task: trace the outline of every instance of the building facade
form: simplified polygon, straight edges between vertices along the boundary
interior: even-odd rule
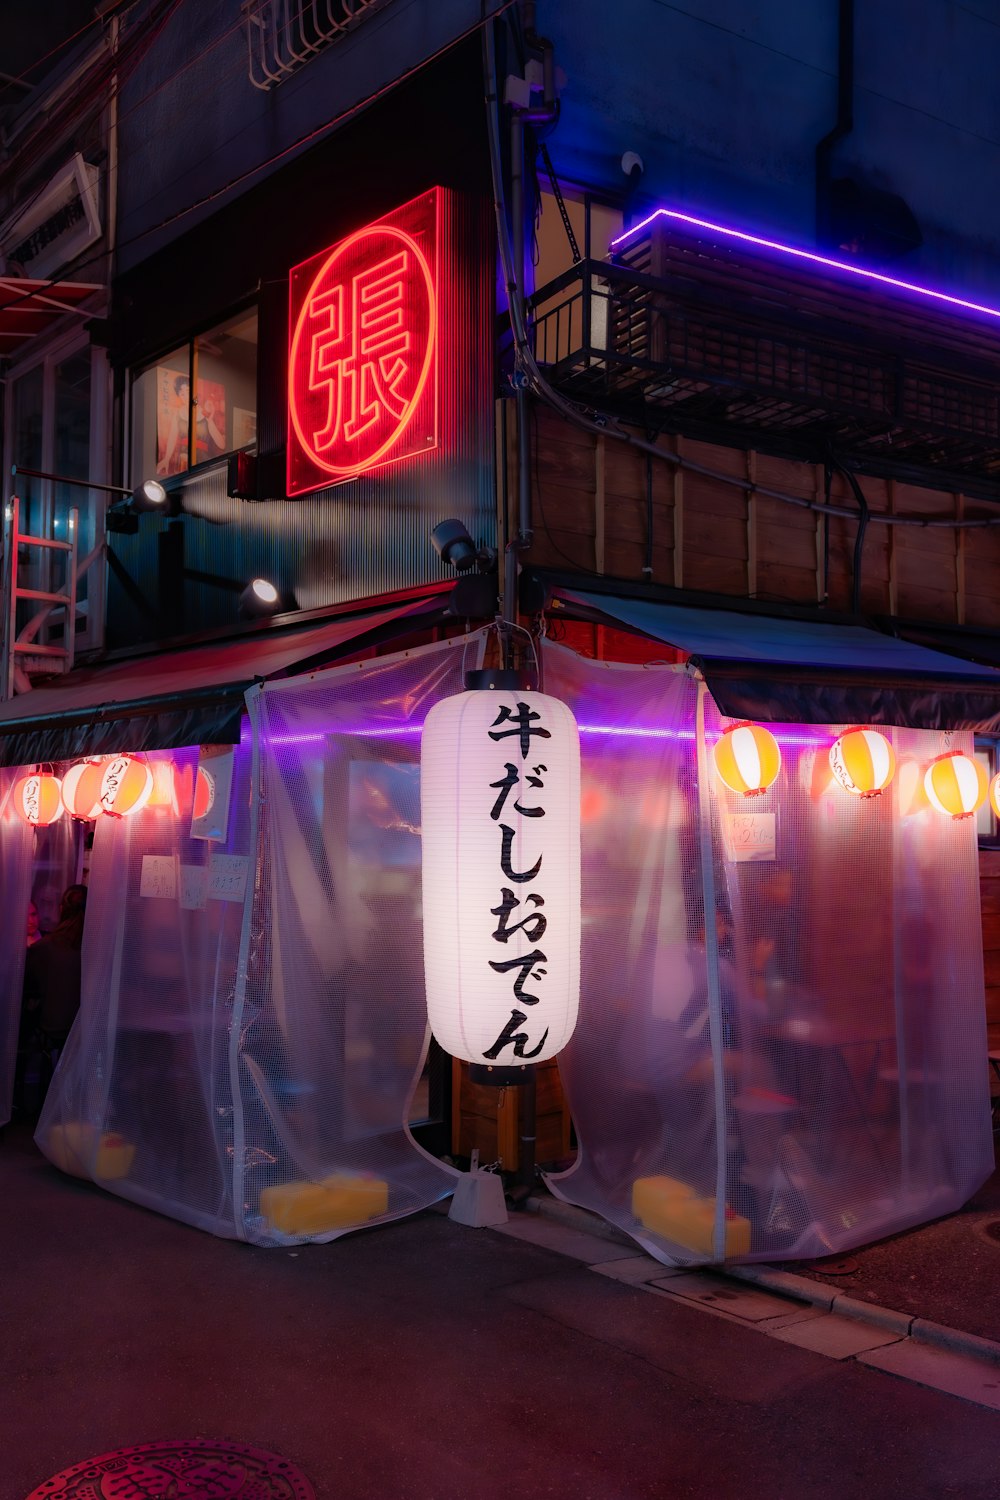
[[[213,642],[247,653],[229,685],[254,678],[254,647],[339,622],[337,638],[291,646],[281,672],[452,634],[501,615],[506,645],[543,633],[589,657],[635,663],[696,655],[656,609],[724,610],[797,628],[858,626],[981,665],[984,682],[996,664],[1000,399],[994,372],[1000,310],[1000,219],[979,187],[997,165],[989,101],[1000,26],[964,5],[936,2],[918,37],[903,5],[779,5],[750,16],[736,3],[520,4],[329,3],[142,0],[103,11],[6,114],[2,170],[6,385],[3,449],[7,510],[17,496],[20,531],[59,540],[76,506],[73,603],[41,608],[63,586],[47,551],[6,546],[6,657],[22,760],[45,760],[47,717],[76,713],[77,752],[113,750],[122,726],[168,710],[138,706],[148,662],[175,663],[170,712],[188,715],[186,744],[208,744],[219,727],[184,683],[184,653]],[[517,1109],[455,1074],[449,1144],[463,1156],[475,1145],[514,1165]],[[552,1069],[539,1094],[543,1160],[567,1154],[569,1117]],[[430,535],[443,520],[460,522],[480,556],[450,604],[454,573]],[[930,706],[919,725],[942,730],[990,727],[984,699],[975,713]],[[278,610],[267,626],[240,621],[252,579],[272,584]],[[76,708],[45,675],[75,660],[94,676]],[[989,1021],[1000,1024],[992,954],[1000,935],[985,918]],[[100,673],[132,662],[130,686],[102,697]],[[164,492],[151,508],[130,497],[149,479]],[[24,339],[13,327],[28,306],[43,328]],[[856,716],[882,723],[874,688]],[[400,626],[370,611],[421,609]],[[918,687],[934,664],[908,659]],[[654,611],[638,627],[623,600]],[[980,817],[986,843],[997,833],[988,806]],[[848,653],[831,670],[858,673]]]

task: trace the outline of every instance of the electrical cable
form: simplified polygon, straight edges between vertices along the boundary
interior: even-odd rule
[[[519,0],[503,0],[480,20],[475,22],[428,56],[404,71],[340,114],[307,132],[285,147],[239,174],[223,185],[126,239],[119,239],[114,249],[119,250],[135,245],[223,197],[252,177],[264,172],[288,156],[326,137],[460,44],[517,4]],[[76,264],[73,271],[78,274],[107,260],[113,251],[105,248]],[[57,284],[50,278],[44,278],[44,285]],[[31,294],[26,294],[16,301],[26,300]],[[178,5],[184,0],[174,0]]]
[[[499,103],[496,84],[495,50],[490,26],[482,30],[488,133],[498,245],[515,348],[515,359],[535,394],[572,425],[600,436],[611,436],[680,470],[807,510],[858,521],[858,513],[846,506],[827,506],[715,470],[682,457],[622,429],[610,416],[593,421],[552,387],[543,376],[535,360],[517,291],[504,195],[498,121]],[[915,526],[953,530],[980,529],[1000,525],[1000,516],[970,519],[939,519],[869,511],[865,525],[872,523],[894,526]]]

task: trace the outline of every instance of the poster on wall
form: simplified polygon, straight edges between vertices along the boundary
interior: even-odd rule
[[[191,403],[189,374],[174,368],[162,366],[156,369],[156,394],[157,476],[165,477],[184,472],[189,465]],[[195,463],[205,462],[228,451],[226,435],[226,391],[223,383],[199,378],[196,382],[194,409],[195,425]]]
[[[255,410],[248,409],[233,405],[233,431],[232,446],[234,450],[249,447],[257,443],[257,415]]]
[[[205,745],[200,747],[190,831],[191,838],[224,842],[227,836],[233,773],[234,751],[232,746]]]

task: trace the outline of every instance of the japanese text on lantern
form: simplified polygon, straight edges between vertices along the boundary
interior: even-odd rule
[[[435,189],[293,269],[290,276],[290,337],[288,387],[288,495],[299,494],[354,478],[367,470],[428,451],[437,444],[438,248],[439,189]]]
[[[547,816],[538,796],[544,792],[546,763],[534,760],[539,748],[532,746],[532,739],[549,740],[552,734],[540,722],[542,715],[520,700],[515,711],[503,704],[487,735],[495,742],[514,738],[513,753],[519,751],[521,764],[507,760],[502,778],[490,783],[490,790],[498,792],[489,813],[500,833],[499,874],[513,885],[500,884],[498,905],[490,910],[498,920],[491,938],[504,946],[514,934],[522,931],[533,949],[517,957],[489,960],[489,968],[512,979],[512,999],[509,1016],[491,1047],[482,1055],[495,1062],[506,1047],[513,1046],[513,1057],[529,1061],[540,1053],[548,1036],[548,1027],[530,1051],[531,1032],[523,1028],[529,1021],[529,1008],[539,1004],[540,994],[528,992],[527,985],[543,987],[548,957],[539,945],[549,923],[541,909],[546,903],[537,890],[527,889],[541,877],[544,855],[540,853],[534,863],[522,870],[514,869],[514,854],[523,819],[538,819]],[[525,805],[530,798],[536,805]]]

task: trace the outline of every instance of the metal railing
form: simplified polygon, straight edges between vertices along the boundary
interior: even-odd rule
[[[741,308],[738,300],[681,280],[662,279],[634,266],[585,259],[536,292],[530,303],[535,357],[557,389],[574,398],[648,418],[650,423],[722,442],[765,430],[775,437],[890,457],[907,464],[990,478],[1000,472],[1000,383],[974,358],[964,361],[950,349],[902,347],[894,337],[880,341],[872,329],[796,316],[786,309]]]
[[[271,90],[318,53],[353,29],[373,11],[389,0],[245,0],[250,82],[260,90]]]

